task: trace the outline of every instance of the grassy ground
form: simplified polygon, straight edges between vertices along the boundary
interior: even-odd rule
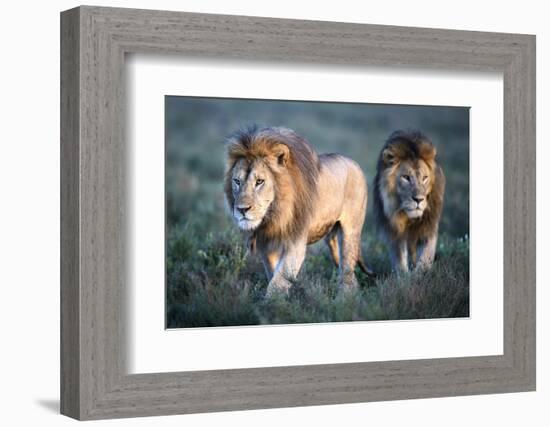
[[[468,110],[463,108],[390,106],[215,100],[169,97],[166,101],[167,127],[166,187],[167,193],[166,315],[168,327],[191,327],[400,319],[463,317],[469,315],[469,249]],[[337,270],[333,267],[323,242],[309,247],[305,262],[288,298],[264,299],[267,282],[260,260],[246,252],[240,235],[225,209],[222,190],[223,168],[223,138],[237,128],[254,122],[263,125],[285,125],[306,136],[319,152],[340,152],[360,162],[370,184],[374,177],[376,156],[390,132],[400,128],[418,128],[430,136],[438,148],[438,158],[447,176],[447,189],[435,264],[429,272],[400,275],[391,274],[386,248],[380,243],[372,226],[369,206],[362,241],[364,258],[378,274],[374,280],[358,272],[360,287],[356,292],[342,294],[337,292]]]
[[[168,327],[187,327],[321,322],[456,317],[468,316],[469,310],[469,242],[465,239],[451,239],[443,236],[439,243],[437,259],[429,273],[390,274],[385,248],[371,238],[365,243],[364,252],[369,255],[368,261],[381,274],[372,279],[358,272],[360,289],[351,293],[340,293],[337,288],[337,271],[329,260],[326,248],[321,244],[311,246],[301,271],[288,297],[264,298],[267,282],[262,266],[256,258],[248,255],[237,232],[230,227],[226,233],[197,236],[189,226],[174,230],[168,242],[168,266],[167,319]]]

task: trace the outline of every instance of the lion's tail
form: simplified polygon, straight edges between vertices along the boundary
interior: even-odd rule
[[[376,276],[375,272],[367,266],[364,262],[360,250],[359,255],[357,261],[357,263],[360,268],[367,276],[374,277]]]

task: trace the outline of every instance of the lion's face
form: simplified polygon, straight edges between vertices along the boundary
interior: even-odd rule
[[[378,227],[390,242],[406,237],[411,242],[425,240],[431,236],[436,235],[442,210],[445,187],[445,178],[442,168],[436,163],[436,148],[426,136],[417,131],[396,131],[391,135],[381,151],[378,161],[374,192],[374,210]]]
[[[420,159],[416,161],[407,161],[401,162],[397,168],[395,175],[395,190],[399,200],[401,210],[406,214],[409,219],[421,218],[428,204],[428,196],[431,190],[433,181],[433,175],[432,171],[428,166],[424,160]]]
[[[319,170],[319,158],[307,141],[289,129],[273,127],[261,129],[253,128],[238,131],[226,139],[225,143],[227,151],[224,185],[225,198],[231,215],[241,230],[249,232],[261,244],[290,242],[304,235],[304,229],[308,226],[313,210],[313,204],[316,199],[316,189]]]
[[[232,192],[234,200],[233,210],[232,214],[240,229],[247,231],[256,229],[262,222],[264,218],[268,213],[270,207],[275,197],[275,191],[273,174],[265,162],[268,160],[257,159],[251,162],[241,158],[235,165],[232,171],[231,178]]]

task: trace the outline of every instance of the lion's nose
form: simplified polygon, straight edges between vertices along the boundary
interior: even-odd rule
[[[244,216],[246,212],[250,210],[251,206],[238,206],[237,209],[241,214],[242,215]]]
[[[414,201],[418,204],[424,200],[424,197],[420,196],[421,197],[417,196],[416,197],[412,197]]]

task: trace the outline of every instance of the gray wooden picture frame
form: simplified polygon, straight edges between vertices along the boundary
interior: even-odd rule
[[[476,32],[173,12],[91,7],[84,6],[61,13],[61,413],[81,420],[344,403],[535,390],[535,36],[528,35]],[[124,62],[126,53],[176,54],[185,56],[286,61],[301,63],[419,67],[454,70],[486,70],[504,73],[504,318],[503,355],[490,356],[223,370],[128,375],[126,369],[125,287],[126,283],[126,175]]]

